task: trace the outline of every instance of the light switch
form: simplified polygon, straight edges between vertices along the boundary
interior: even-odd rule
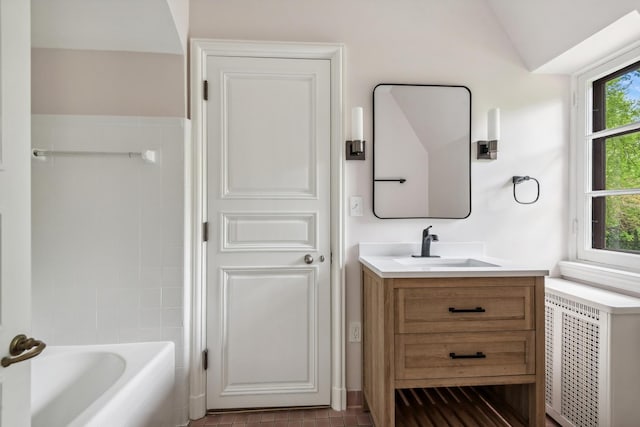
[[[350,199],[350,216],[363,216],[363,209],[362,205],[363,201],[362,196],[351,196]]]

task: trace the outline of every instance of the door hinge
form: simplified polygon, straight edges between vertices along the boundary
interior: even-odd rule
[[[209,81],[205,80],[203,82],[203,98],[204,100],[208,100],[208,82]]]
[[[208,222],[204,222],[203,225],[202,234],[203,238],[203,242],[208,242],[209,232],[209,227]]]
[[[203,369],[206,370],[208,369],[208,349],[205,349],[203,352],[202,357],[202,361]]]

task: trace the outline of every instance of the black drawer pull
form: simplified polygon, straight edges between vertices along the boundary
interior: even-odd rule
[[[474,355],[456,355],[456,353],[450,353],[449,356],[452,359],[480,359],[488,357],[483,353],[481,352],[476,352],[476,354]]]
[[[485,309],[481,307],[477,307],[472,309],[457,309],[454,307],[449,307],[449,312],[454,313],[479,313],[487,311]]]

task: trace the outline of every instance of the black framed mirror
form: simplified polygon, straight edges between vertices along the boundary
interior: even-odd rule
[[[373,210],[375,216],[382,219],[405,218],[442,218],[463,219],[471,214],[471,92],[467,87],[450,85],[392,84],[378,84],[373,90]]]

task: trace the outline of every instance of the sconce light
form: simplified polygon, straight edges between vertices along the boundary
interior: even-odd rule
[[[363,107],[354,107],[352,110],[352,117],[351,124],[352,128],[351,135],[352,139],[346,141],[346,160],[365,160],[365,142],[363,138]]]
[[[497,144],[500,137],[500,112],[499,108],[494,108],[488,111],[488,141],[477,141],[477,159],[490,159],[492,160],[497,159]]]

